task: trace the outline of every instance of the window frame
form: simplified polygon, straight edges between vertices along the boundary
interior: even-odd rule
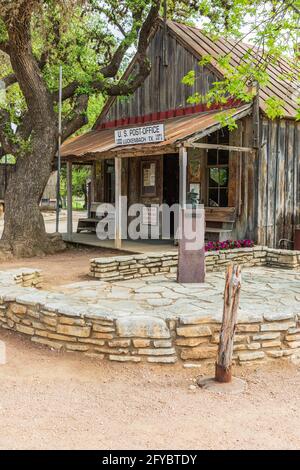
[[[230,176],[229,165],[230,154],[229,150],[217,149],[207,149],[206,156],[206,187],[207,207],[215,207],[210,205],[210,190],[217,189],[218,193],[218,207],[228,207],[229,199],[229,180]],[[216,187],[210,186],[210,168],[214,168],[221,169],[223,168],[227,169],[227,182],[226,186],[222,186],[218,183]],[[222,130],[215,132],[215,135],[211,135],[208,139],[208,143],[221,144],[220,140],[220,133]],[[220,190],[227,190],[227,206],[220,206]],[[224,151],[228,153],[227,157],[228,159],[226,164],[219,164],[219,153]],[[216,153],[216,158],[217,164],[209,164],[209,151],[214,150]],[[226,143],[222,139],[222,144],[229,145],[229,133],[228,136],[228,143]]]

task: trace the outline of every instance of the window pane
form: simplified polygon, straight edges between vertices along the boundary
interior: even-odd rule
[[[212,207],[217,207],[219,206],[218,201],[218,189],[211,189],[210,187],[209,192],[209,198],[208,205]]]
[[[219,169],[217,168],[210,168],[209,171],[209,187],[218,187],[219,181]]]
[[[219,150],[218,157],[218,164],[221,165],[228,165],[229,161],[229,152],[226,150]]]
[[[219,180],[219,185],[223,187],[227,187],[228,185],[228,169],[226,168],[219,168],[219,177],[218,182]]]
[[[207,161],[209,166],[214,165],[216,165],[218,163],[217,160],[217,150],[213,149],[209,149],[207,153]]]
[[[219,194],[219,206],[222,207],[227,207],[228,205],[228,190],[227,188],[225,189],[220,189]]]

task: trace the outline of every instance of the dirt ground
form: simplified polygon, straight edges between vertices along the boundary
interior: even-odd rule
[[[288,363],[277,362],[270,365],[235,369],[235,375],[247,380],[247,390],[238,396],[222,396],[196,388],[190,389],[196,377],[213,373],[213,365],[209,368],[186,369],[180,364],[175,366],[127,365],[94,360],[74,353],[58,353],[32,345],[28,340],[0,329],[0,339],[6,343],[7,353],[7,365],[0,365],[0,449],[209,449],[300,449],[300,370]],[[15,260],[0,265],[0,269],[25,266],[42,269],[45,278],[44,289],[88,278],[89,258],[114,254],[107,250],[83,248],[69,250],[64,253],[43,258]]]
[[[88,276],[89,268],[89,260],[96,257],[103,257],[123,254],[121,253],[123,252],[106,249],[83,247],[69,247],[65,252],[42,257],[15,259],[4,262],[0,262],[0,270],[7,270],[13,268],[24,267],[42,269],[43,280],[42,287],[44,289],[51,289],[52,287],[74,282],[93,279]]]
[[[73,353],[58,353],[34,346],[28,341],[14,334],[0,330],[0,340],[5,341],[7,349],[7,364],[0,366],[0,449],[169,449],[300,449],[300,371],[294,366],[280,362],[270,365],[235,369],[235,375],[247,379],[247,391],[235,396],[222,396],[201,389],[191,390],[190,386],[197,375],[211,373],[213,369],[184,369],[182,365],[170,366],[128,365],[92,360]]]

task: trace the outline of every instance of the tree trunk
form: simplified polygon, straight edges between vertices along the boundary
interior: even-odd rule
[[[8,32],[10,44],[10,60],[19,85],[25,98],[32,127],[30,140],[24,142],[24,146],[30,146],[29,150],[21,151],[18,156],[14,171],[9,180],[5,196],[5,211],[4,230],[2,239],[5,245],[9,246],[13,254],[17,256],[32,256],[55,251],[55,243],[58,238],[47,237],[43,218],[39,206],[40,201],[49,178],[57,149],[57,121],[50,92],[47,88],[37,63],[33,56],[30,33],[30,11],[25,11],[20,17],[14,16],[8,26]]]
[[[224,297],[224,302],[223,315],[218,352],[215,377],[216,381],[223,383],[230,382],[232,377],[231,371],[234,337],[237,321],[237,315],[239,306],[239,302],[241,283],[241,273],[240,266],[234,266],[230,265],[227,269]]]
[[[35,136],[33,144],[33,149],[31,153],[17,160],[15,170],[11,175],[5,197],[5,217],[4,230],[2,240],[10,245],[10,249],[15,256],[26,257],[39,255],[56,251],[55,243],[57,238],[54,239],[46,234],[45,226],[39,204],[52,170],[52,163],[54,159],[56,150],[56,132],[55,128],[48,127],[45,133],[45,128],[40,134]],[[62,249],[61,243],[57,249]]]

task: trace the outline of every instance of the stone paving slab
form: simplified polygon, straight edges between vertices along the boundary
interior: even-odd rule
[[[206,284],[180,284],[176,282],[174,274],[160,275],[148,277],[138,280],[116,281],[118,282],[90,281],[77,282],[58,287],[56,292],[41,291],[31,287],[15,286],[15,279],[23,275],[29,276],[40,271],[26,268],[20,268],[13,270],[0,272],[0,295],[7,301],[16,299],[20,302],[28,305],[38,302],[44,305],[50,311],[58,310],[64,314],[80,316],[89,311],[96,315],[98,310],[100,315],[106,314],[116,319],[127,314],[140,315],[145,314],[164,319],[175,319],[193,316],[198,317],[209,318],[214,321],[221,321],[223,304],[224,273],[207,273]],[[239,316],[239,320],[251,322],[264,320],[269,321],[289,319],[300,313],[300,273],[291,271],[262,267],[244,268],[242,274],[242,287]]]
[[[138,363],[142,361],[150,363],[173,364],[179,359],[185,361],[215,361],[222,315],[225,273],[208,273],[205,284],[191,285],[178,284],[173,275],[167,274],[121,282],[87,281],[68,284],[50,292],[35,288],[40,286],[40,271],[19,269],[0,273],[0,327],[26,335],[35,343],[57,350],[75,351],[100,359]],[[234,361],[245,364],[258,361],[281,358],[300,362],[300,272],[289,271],[264,267],[243,268],[241,297],[237,333],[234,338]]]
[[[180,284],[176,282],[174,275],[160,275],[148,277],[138,280],[119,281],[110,283],[89,281],[63,286],[60,291],[74,298],[96,307],[97,304],[108,309],[118,317],[118,312],[131,312],[136,315],[142,312],[166,319],[195,315],[207,317],[220,321],[222,316],[224,281],[224,273],[207,273],[206,284]],[[300,273],[264,267],[244,268],[242,275],[242,286],[239,318],[256,321],[267,320],[281,320],[290,318],[296,314],[300,314]]]

